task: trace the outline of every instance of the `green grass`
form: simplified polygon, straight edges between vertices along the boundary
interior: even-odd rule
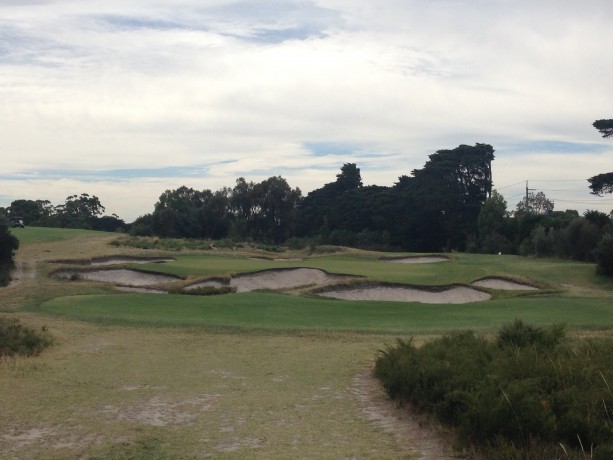
[[[596,275],[594,265],[553,259],[535,259],[513,256],[453,254],[449,262],[422,264],[387,263],[379,261],[380,253],[360,252],[318,256],[298,261],[279,261],[249,258],[247,254],[207,253],[177,254],[175,262],[140,265],[134,267],[194,278],[281,268],[304,267],[319,268],[332,273],[359,275],[371,280],[431,286],[470,282],[488,276],[502,276],[526,281],[541,287],[542,293],[495,292],[492,300],[473,304],[454,305],[393,302],[340,301],[312,296],[297,296],[266,292],[222,295],[209,298],[175,295],[123,294],[61,297],[46,302],[39,308],[44,312],[89,321],[128,325],[169,326],[281,331],[298,330],[343,330],[391,334],[443,332],[459,328],[492,329],[519,318],[537,325],[565,322],[572,328],[605,329],[613,327],[613,281]]]
[[[113,233],[78,229],[70,229],[43,227],[28,227],[22,228],[12,228],[11,233],[19,239],[21,245],[37,243],[46,243],[67,240],[79,237],[113,235]]]
[[[456,283],[467,283],[486,276],[503,276],[523,279],[547,288],[559,289],[574,285],[587,289],[605,289],[613,295],[613,280],[596,275],[594,264],[576,262],[553,259],[536,259],[517,256],[503,256],[468,254],[454,254],[451,261],[427,264],[410,264],[386,263],[378,260],[379,253],[364,253],[362,254],[320,256],[299,261],[281,261],[253,259],[244,256],[213,254],[177,255],[176,261],[166,264],[151,264],[140,267],[181,276],[210,276],[219,274],[249,272],[277,268],[291,268],[300,267],[319,268],[332,273],[366,276],[370,280],[404,283],[416,285],[446,285]]]
[[[420,334],[470,328],[477,330],[492,329],[519,318],[534,325],[547,325],[553,323],[566,323],[571,328],[606,329],[613,327],[613,306],[608,299],[586,299],[579,301],[575,298],[548,296],[503,298],[486,302],[458,305],[428,305],[419,303],[347,301],[310,297],[299,297],[273,293],[255,292],[250,293],[207,297],[172,295],[127,294],[62,297],[44,303],[41,307],[42,312],[74,318],[85,321],[115,324],[172,327],[176,326],[233,329],[264,329],[274,331],[303,330],[341,330],[391,334]]]

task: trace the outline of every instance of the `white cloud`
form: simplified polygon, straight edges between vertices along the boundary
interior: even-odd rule
[[[611,117],[613,63],[607,58],[613,39],[610,29],[613,7],[609,1],[562,2],[425,0],[351,1],[346,0],[234,2],[181,0],[170,3],[156,0],[91,2],[58,0],[45,2],[3,2],[0,6],[0,140],[3,152],[3,176],[12,179],[38,172],[40,180],[4,182],[4,201],[27,197],[53,199],[49,194],[98,193],[104,206],[128,220],[150,210],[165,187],[176,187],[191,179],[195,188],[231,186],[239,175],[261,177],[283,175],[291,185],[309,191],[333,179],[343,162],[357,162],[366,183],[390,185],[401,175],[423,166],[430,153],[464,143],[486,142],[495,147],[494,178],[497,184],[519,182],[541,172],[555,178],[581,178],[610,170],[612,150],[554,154],[541,162],[530,151],[530,143],[559,141],[608,145],[591,126],[593,119]],[[66,170],[67,179],[76,177],[70,171],[169,168],[178,166],[202,170],[201,180],[169,176],[163,184],[143,177],[128,183],[87,179],[68,183],[45,177],[46,171]],[[335,143],[355,146],[355,153],[315,155],[303,146],[309,143]],[[124,190],[134,190],[129,203],[120,198]],[[509,147],[514,144],[525,144],[525,153]]]

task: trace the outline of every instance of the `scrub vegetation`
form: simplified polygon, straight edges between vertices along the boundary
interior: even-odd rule
[[[410,340],[400,340],[380,353],[375,366],[375,374],[380,378],[390,397],[434,416],[440,423],[454,428],[461,447],[476,458],[507,458],[528,459],[575,458],[610,459],[613,454],[613,394],[609,382],[613,382],[613,339],[568,340],[562,327],[536,328],[519,320],[501,327],[492,341],[469,331],[451,333],[418,347]]]

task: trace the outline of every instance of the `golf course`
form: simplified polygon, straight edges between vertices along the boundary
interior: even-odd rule
[[[10,286],[0,288],[0,315],[48,335],[54,343],[35,357],[0,357],[0,458],[89,459],[244,458],[268,459],[305,458],[355,459],[452,458],[445,434],[417,423],[409,412],[389,401],[371,371],[377,353],[398,339],[412,339],[417,344],[456,330],[470,329],[484,336],[517,319],[536,326],[563,324],[571,337],[610,336],[613,329],[613,280],[597,275],[594,264],[565,260],[498,254],[394,254],[331,246],[312,247],[303,250],[212,242],[195,247],[186,240],[163,244],[156,240],[95,231],[26,227],[12,230],[21,242]]]

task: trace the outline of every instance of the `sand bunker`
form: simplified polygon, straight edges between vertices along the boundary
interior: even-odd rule
[[[385,286],[370,285],[368,286],[359,286],[327,291],[319,295],[344,300],[390,301],[411,302],[415,302],[433,304],[460,304],[484,301],[491,299],[491,295],[475,289],[462,286],[455,286],[442,290],[429,289],[406,286]]]
[[[429,256],[413,256],[398,258],[382,258],[379,260],[386,262],[393,263],[416,264],[431,263],[442,262],[446,262],[450,260],[444,256],[432,255]]]
[[[55,272],[52,276],[62,279],[70,279],[76,276],[82,279],[114,283],[118,285],[129,286],[137,286],[137,287],[154,285],[160,283],[177,281],[181,279],[171,275],[160,274],[126,269],[118,269],[116,270],[74,271],[67,270]]]
[[[131,257],[126,257],[114,257],[96,258],[91,260],[91,265],[96,266],[114,265],[130,263],[138,264],[155,263],[163,263],[172,262],[176,259],[170,258],[153,258]]]
[[[472,285],[491,289],[502,290],[519,290],[530,291],[539,290],[538,288],[525,284],[501,278],[492,277],[490,278],[485,278],[471,283]]]
[[[158,263],[162,263],[171,262],[175,260],[174,258],[152,257],[124,256],[106,256],[104,257],[100,257],[89,259],[78,259],[70,260],[72,259],[53,260],[52,263],[78,265],[106,266],[109,265],[118,265],[131,263],[135,264]]]
[[[337,275],[332,275],[322,270],[309,268],[296,268],[294,269],[274,269],[237,276],[231,279],[229,285],[235,288],[237,292],[247,292],[260,289],[280,290],[312,285],[324,285],[343,278],[347,278],[347,276]]]
[[[237,292],[247,292],[259,289],[279,290],[311,285],[323,285],[342,278],[336,275],[331,275],[322,270],[307,268],[297,268],[295,269],[275,269],[237,276],[230,281],[230,286],[235,288]]]
[[[186,290],[192,290],[207,287],[219,288],[228,286],[233,288],[235,292],[248,292],[259,289],[276,290],[290,289],[299,287],[315,285],[319,286],[350,277],[349,275],[333,275],[319,269],[305,268],[289,268],[287,269],[275,269],[265,270],[257,272],[237,275],[229,281],[217,278],[213,278],[192,284],[183,288]]]

